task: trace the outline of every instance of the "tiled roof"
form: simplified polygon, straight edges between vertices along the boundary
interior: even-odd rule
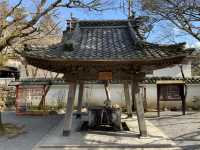
[[[172,78],[174,77],[147,77],[149,78],[145,78],[145,80],[141,83],[144,84],[156,84],[157,81],[164,81],[169,80],[170,82],[170,80],[172,81],[177,80],[175,81],[180,80],[186,81],[184,82],[187,84],[200,84],[200,77],[185,78],[185,79],[178,77]]]
[[[75,32],[69,35],[66,31],[63,38],[65,40],[61,43],[53,46],[47,47],[31,47],[27,48],[23,55],[27,57],[56,60],[100,60],[111,60],[142,61],[147,59],[150,60],[182,56],[190,54],[193,50],[189,49],[185,49],[183,43],[174,45],[161,45],[149,43],[142,41],[138,40],[132,29],[128,20],[121,20],[115,21],[109,20],[111,21],[79,21]],[[68,44],[73,44],[73,49],[69,51],[70,47]]]
[[[55,79],[47,78],[25,78],[23,79],[22,79],[10,82],[9,86],[24,85],[65,85],[67,84],[63,79],[59,78]],[[172,78],[174,77],[147,77],[140,83],[143,84],[156,84],[157,81],[180,81],[178,80],[183,81],[183,78],[178,77]],[[187,78],[184,80],[186,84],[200,84],[200,77],[194,77],[190,78]],[[104,82],[98,81],[89,81],[83,83],[87,84],[101,84]],[[110,82],[113,84],[118,84],[121,82],[115,81]]]
[[[0,66],[0,71],[14,72],[19,72],[17,68],[16,67],[4,66]]]
[[[24,78],[22,79],[10,82],[9,86],[24,85],[66,85],[65,81],[63,79],[59,78],[55,79],[45,78]]]

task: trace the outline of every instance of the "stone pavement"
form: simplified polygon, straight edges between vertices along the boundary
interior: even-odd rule
[[[20,134],[13,137],[1,136],[0,137],[0,150],[30,150],[53,128],[58,125],[63,118],[63,115],[42,116],[16,116],[16,113],[14,112],[3,112],[2,114],[2,118],[4,123],[14,124],[20,127],[23,127],[23,132]]]
[[[196,111],[190,111],[186,112],[186,115],[180,115],[183,113],[176,111],[163,111],[165,112],[161,112],[161,116],[156,118],[157,114],[156,112],[151,112],[145,113],[146,118],[149,121],[158,128],[164,133],[180,147],[184,150],[200,150],[200,112]]]
[[[148,131],[148,137],[139,138],[139,134],[137,120],[135,116],[133,118],[127,119],[122,119],[122,121],[126,121],[128,127],[129,127],[130,131],[111,132],[109,131],[93,131],[81,132],[75,131],[76,125],[80,124],[78,123],[74,117],[72,125],[73,129],[71,135],[67,137],[63,137],[62,134],[63,124],[62,120],[59,125],[49,132],[32,150],[75,150],[79,149],[86,150],[105,150],[110,149],[115,150],[115,149],[119,150],[120,149],[127,150],[131,149],[142,150],[146,149],[151,150],[176,150],[180,149],[176,144],[165,135],[162,131],[147,120],[146,122]]]

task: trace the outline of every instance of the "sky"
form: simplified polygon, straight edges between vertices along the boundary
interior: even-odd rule
[[[152,31],[151,35],[148,39],[149,42],[152,42],[166,44],[173,43],[174,41],[177,43],[182,42],[186,42],[189,47],[200,47],[200,42],[199,42],[187,34],[178,29],[174,26],[168,22],[162,22],[158,24],[157,24]],[[115,19],[113,20],[120,19],[127,19],[127,13],[124,12],[123,9],[119,9],[109,10],[102,12],[88,11],[90,10],[84,9],[75,9],[61,8],[57,10],[58,16],[57,20],[60,24],[60,26],[64,31],[66,27],[66,20],[70,18],[70,14],[72,13],[74,17],[75,17],[81,20],[88,20],[105,19],[103,20],[110,19]],[[29,11],[33,11],[35,9],[34,5],[29,1],[31,0],[23,0],[23,6],[29,10]],[[16,4],[19,0],[8,0],[12,6],[13,5]],[[176,36],[172,36],[166,40],[165,36],[169,35],[171,34]],[[119,1],[121,0],[117,0],[113,1],[117,4],[116,6],[119,6]],[[55,0],[49,0],[49,3],[53,2]],[[175,35],[181,35],[179,34],[183,35],[178,37]],[[137,13],[138,12],[140,12],[138,7]]]

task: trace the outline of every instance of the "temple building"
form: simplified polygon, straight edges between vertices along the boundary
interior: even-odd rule
[[[63,37],[61,43],[46,47],[42,47],[30,45],[26,45],[23,54],[28,63],[34,66],[54,72],[63,73],[64,77],[63,78],[69,86],[69,91],[66,109],[65,122],[63,131],[63,135],[69,135],[71,129],[72,119],[72,113],[77,83],[79,86],[79,95],[78,104],[80,108],[82,104],[82,91],[84,83],[89,82],[100,82],[105,83],[105,86],[107,98],[107,102],[110,101],[108,86],[108,82],[115,82],[124,84],[125,98],[128,108],[128,112],[131,116],[133,103],[130,101],[129,90],[129,84],[131,84],[132,98],[135,102],[136,111],[138,119],[138,123],[141,136],[145,136],[147,133],[144,117],[144,113],[143,104],[139,92],[139,88],[138,84],[145,79],[145,75],[150,73],[154,70],[163,68],[179,64],[185,61],[185,57],[189,55],[193,52],[193,49],[186,49],[184,43],[172,45],[164,45],[149,43],[139,38],[136,23],[134,19],[130,19],[126,20],[69,20],[67,30],[63,32]]]

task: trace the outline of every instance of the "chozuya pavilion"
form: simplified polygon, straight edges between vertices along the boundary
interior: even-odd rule
[[[80,84],[79,89],[79,107],[81,107],[81,88],[85,82],[95,81],[106,81],[122,83],[128,88],[127,84],[132,84],[132,96],[136,109],[140,134],[142,136],[147,136],[147,131],[144,118],[144,112],[142,100],[139,91],[138,83],[142,81],[147,73],[152,72],[153,70],[175,65],[181,63],[187,55],[190,55],[193,50],[185,48],[185,44],[183,43],[172,45],[162,45],[149,43],[140,39],[137,33],[137,26],[134,19],[129,19],[127,20],[68,20],[68,27],[63,33],[63,37],[61,43],[47,47],[31,46],[26,45],[23,54],[28,63],[34,66],[51,71],[60,73],[64,73],[64,79],[69,86],[69,90],[66,111],[63,135],[67,136],[70,133],[72,121],[72,114],[76,88],[77,84]],[[131,102],[129,97],[126,101],[129,114],[131,113]],[[108,102],[106,106],[109,107],[109,93],[106,89],[107,98]],[[129,90],[125,90],[125,96]],[[107,87],[108,83],[104,85]]]

